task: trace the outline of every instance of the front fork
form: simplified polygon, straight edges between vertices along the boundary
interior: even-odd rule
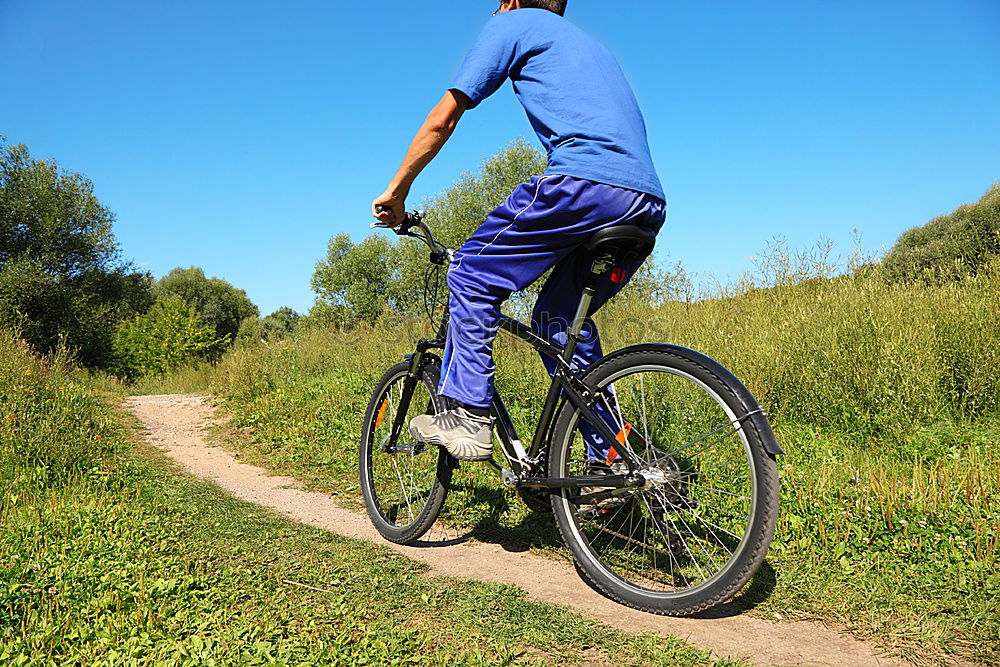
[[[415,388],[420,381],[424,367],[429,359],[435,359],[435,355],[429,355],[427,350],[443,348],[443,344],[438,340],[421,339],[418,343],[415,352],[406,356],[410,363],[410,368],[404,381],[401,395],[389,437],[383,445],[384,451],[389,452],[395,451],[400,435],[406,427],[406,418]]]

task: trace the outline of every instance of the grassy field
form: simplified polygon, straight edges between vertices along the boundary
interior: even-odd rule
[[[823,619],[917,662],[932,665],[949,653],[989,664],[1000,664],[1000,621],[995,602],[1000,593],[1000,373],[1000,321],[996,316],[1000,286],[1000,266],[975,278],[936,287],[888,283],[875,273],[774,286],[749,285],[724,298],[652,307],[637,295],[613,302],[599,319],[609,349],[641,340],[663,340],[687,345],[717,358],[744,380],[767,407],[788,455],[782,459],[782,513],[769,560],[747,595],[756,615]],[[216,369],[212,387],[242,431],[238,445],[250,460],[295,476],[352,502],[357,497],[356,454],[359,420],[377,377],[427,331],[421,323],[409,322],[347,332],[311,331],[293,340],[231,352]],[[560,549],[548,517],[534,515],[500,486],[489,468],[463,466],[446,508],[445,521],[470,528],[482,540],[519,540],[541,550]],[[541,401],[545,375],[533,352],[502,338],[497,346],[498,382],[523,436]]]
[[[281,519],[176,471],[157,453],[137,443],[129,420],[111,404],[116,395],[91,389],[88,378],[59,359],[37,361],[9,337],[0,333],[0,580],[0,665],[422,664],[535,664],[597,662],[621,664],[699,665],[711,662],[706,654],[675,640],[622,634],[551,605],[529,602],[516,588],[427,577],[422,566],[378,546],[340,538]],[[284,579],[314,586],[323,592],[286,584]]]

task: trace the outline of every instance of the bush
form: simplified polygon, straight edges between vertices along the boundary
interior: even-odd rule
[[[933,283],[938,283],[980,273],[994,257],[1000,256],[1000,183],[994,185],[975,203],[962,205],[951,213],[934,219],[922,226],[905,231],[885,258],[884,266],[892,279],[899,280],[919,279]]]
[[[149,375],[162,375],[179,366],[200,360],[213,360],[219,356],[228,342],[227,338],[216,337],[214,329],[202,320],[200,315],[177,296],[168,296],[157,301],[147,314],[137,316],[121,325],[115,334],[114,345],[116,360],[116,370],[120,376],[133,379]]]
[[[301,319],[301,315],[288,306],[280,308],[264,318],[249,317],[242,322],[235,341],[236,345],[245,345],[262,342],[282,339],[293,334],[297,328]]]
[[[4,516],[9,506],[25,502],[50,489],[64,486],[77,477],[86,473],[113,454],[122,435],[121,426],[107,414],[101,401],[83,387],[69,361],[69,355],[63,349],[44,359],[34,357],[26,343],[15,338],[10,332],[0,329],[0,435],[0,526],[5,525]]]

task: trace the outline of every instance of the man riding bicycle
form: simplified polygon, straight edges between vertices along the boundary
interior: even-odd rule
[[[568,0],[509,0],[502,3],[469,52],[453,84],[418,131],[399,170],[384,193],[373,201],[373,215],[391,227],[404,221],[406,197],[414,180],[445,144],[465,111],[474,108],[509,80],[549,158],[546,173],[517,187],[457,252],[448,272],[450,319],[439,392],[458,403],[455,408],[436,415],[421,415],[411,420],[410,431],[418,441],[445,447],[457,460],[488,460],[493,453],[490,412],[495,368],[492,353],[502,302],[552,269],[532,314],[532,328],[563,344],[591,266],[582,245],[598,230],[617,224],[637,225],[658,231],[666,216],[665,197],[650,156],[643,118],[633,92],[614,56],[600,43],[563,17]],[[584,368],[603,355],[595,325],[589,318],[573,360]],[[589,316],[624,286],[607,280],[592,300]],[[609,445],[592,432],[585,434],[595,458],[607,456]],[[638,259],[624,268],[627,280],[644,260]],[[542,356],[550,373],[555,371],[555,361]]]

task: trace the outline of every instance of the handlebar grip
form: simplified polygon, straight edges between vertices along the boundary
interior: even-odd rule
[[[420,218],[412,213],[408,212],[404,212],[402,221],[394,228],[397,234],[406,232],[411,227],[415,225],[419,222]],[[392,208],[382,205],[376,205],[375,210],[376,213],[390,212]]]

